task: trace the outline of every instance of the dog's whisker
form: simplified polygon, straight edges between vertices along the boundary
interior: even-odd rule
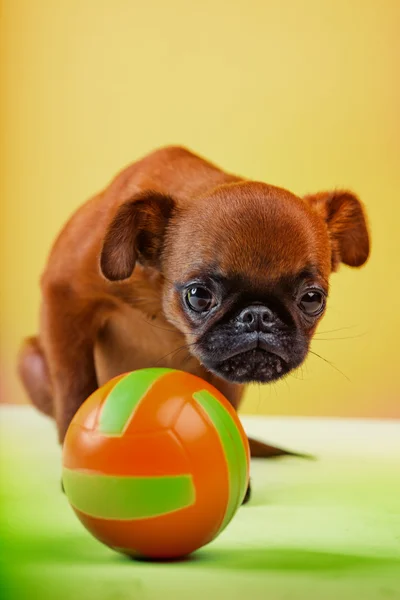
[[[296,376],[295,373],[289,373],[289,376],[293,378],[298,381],[302,381],[302,379],[301,378]]]
[[[289,375],[295,379],[301,381],[303,380],[303,375],[302,366],[300,366],[287,374]],[[300,375],[301,372],[301,377]]]
[[[177,348],[165,355],[160,358],[155,364],[156,367],[160,362],[164,360],[170,356],[175,354],[181,351],[190,347],[191,346],[195,345],[195,343],[190,343],[192,344],[185,344]]]
[[[333,363],[327,359],[323,357],[317,353],[311,350],[309,351],[312,355],[316,356],[329,365],[335,370],[343,376],[347,381],[351,382],[351,379],[344,373]]]
[[[353,329],[358,326],[354,325],[350,325],[352,326],[347,326],[335,329],[328,330],[324,331],[318,331],[313,335],[325,334],[337,332],[346,330]]]
[[[331,341],[356,339],[357,338],[363,337],[368,334],[366,333],[363,333],[352,336],[339,337],[327,338],[320,338],[314,337],[314,341]]]
[[[155,324],[142,317],[141,316],[141,320],[142,320],[149,325],[154,328],[173,333],[175,333],[180,336],[182,335],[181,332],[180,332],[176,329],[165,328]]]
[[[183,367],[192,356],[189,351],[188,353],[187,351],[187,355],[186,356],[181,363],[180,366]]]
[[[261,399],[261,384],[259,383],[257,384],[258,390],[258,403],[257,410],[258,414],[260,413]]]
[[[174,333],[180,336],[184,335],[177,329],[167,328],[159,326],[148,320],[143,317],[140,317],[143,321],[152,327],[158,329],[169,332]],[[188,336],[192,335],[196,335],[195,333],[187,332],[189,333],[184,334]]]
[[[294,370],[291,374],[294,378],[300,381],[304,381],[304,365],[302,364]]]
[[[185,349],[186,351],[186,347],[181,347],[183,348],[178,349],[173,356],[174,361],[177,358],[178,354],[184,351]],[[181,365],[183,363],[180,363],[180,367]]]

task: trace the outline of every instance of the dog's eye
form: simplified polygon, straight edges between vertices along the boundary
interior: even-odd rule
[[[213,295],[211,293],[207,288],[201,287],[191,287],[187,292],[186,298],[188,306],[193,310],[197,312],[204,312],[209,311],[212,307],[214,303]]]
[[[317,291],[309,291],[301,297],[299,304],[302,310],[308,315],[312,316],[316,316],[320,314],[324,308],[325,304],[325,297],[321,292]]]

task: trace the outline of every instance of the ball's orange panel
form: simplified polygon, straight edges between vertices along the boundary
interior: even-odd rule
[[[191,466],[187,455],[183,447],[176,439],[172,432],[168,430],[157,431],[131,437],[108,437],[96,431],[88,431],[72,423],[65,441],[63,451],[63,463],[66,468],[72,469],[93,471],[100,474],[128,476],[148,476],[179,475],[190,472]]]
[[[78,410],[73,419],[74,423],[91,430],[95,428],[97,424],[97,418],[102,405],[111,390],[116,384],[121,379],[126,375],[122,374],[112,379],[94,392],[81,406]]]
[[[199,514],[194,514],[191,507],[160,517],[130,521],[103,520],[86,515],[74,509],[77,515],[83,524],[95,537],[108,546],[118,549],[125,549],[125,552],[134,556],[138,555],[153,558],[171,558],[184,556],[207,544],[213,537],[207,529],[207,525]]]

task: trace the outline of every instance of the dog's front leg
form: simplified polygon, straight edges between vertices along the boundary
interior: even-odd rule
[[[84,401],[97,387],[97,381],[94,360],[94,342],[98,326],[98,319],[99,311],[95,303],[83,299],[67,286],[56,286],[46,290],[44,294],[44,303],[42,313],[42,330],[41,334],[47,360],[53,396],[54,412],[60,442],[62,442],[68,427],[77,410]]]

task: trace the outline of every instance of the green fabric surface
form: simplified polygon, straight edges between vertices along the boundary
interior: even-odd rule
[[[138,562],[118,554],[97,542],[81,525],[61,492],[61,456],[53,424],[28,407],[2,407],[0,411],[0,597],[9,600],[20,599],[63,600],[80,598],[102,600],[229,599],[308,600],[387,599],[400,597],[400,424],[396,422],[353,421],[328,419],[262,418],[247,417],[242,420],[248,432],[272,443],[315,454],[316,460],[284,459],[252,462],[253,497],[249,505],[240,508],[233,520],[217,539],[184,561],[167,563]]]

